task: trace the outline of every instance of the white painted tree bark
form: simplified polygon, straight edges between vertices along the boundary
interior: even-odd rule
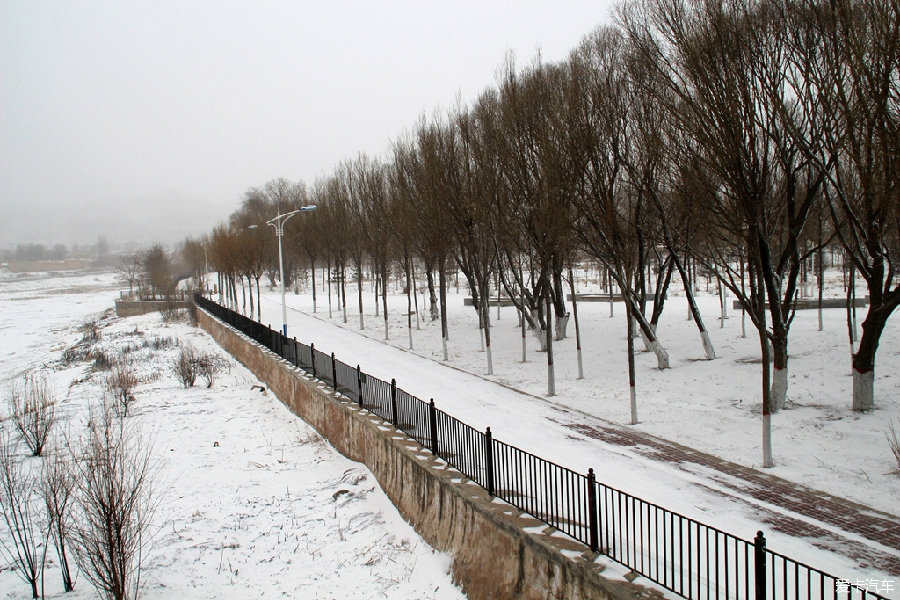
[[[773,411],[778,411],[783,409],[785,405],[788,386],[788,367],[781,369],[773,366],[772,376],[771,399],[772,407]]]
[[[635,425],[639,423],[638,418],[636,396],[636,389],[634,385],[629,385],[630,393],[630,402],[631,420],[630,424]]]
[[[658,340],[650,341],[650,349],[656,354],[658,369],[663,370],[670,367],[669,357],[668,353]]]
[[[700,335],[701,335],[702,344],[707,358],[708,360],[712,360],[716,359],[716,354],[709,335],[708,331],[702,331]]]
[[[863,373],[853,368],[853,400],[852,409],[855,411],[867,411],[874,408],[874,370]]]
[[[763,468],[770,468],[774,467],[774,463],[772,447],[771,414],[764,414],[763,417],[762,440],[763,458]]]

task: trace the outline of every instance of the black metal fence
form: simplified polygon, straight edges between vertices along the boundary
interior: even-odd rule
[[[198,295],[195,299],[197,305],[323,382],[364,408],[390,423],[494,495],[657,584],[689,600],[802,600],[824,600],[885,599],[879,594],[767,549],[762,531],[750,542],[596,481],[592,468],[584,475],[493,438],[489,427],[483,433],[436,408],[433,400],[427,403],[398,388],[395,380],[385,382],[316,349],[313,344],[306,345]]]

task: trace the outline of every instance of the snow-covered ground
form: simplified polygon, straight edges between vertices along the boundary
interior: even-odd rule
[[[205,333],[185,323],[164,323],[158,313],[125,319],[99,315],[110,309],[120,287],[113,275],[72,275],[60,276],[5,277],[0,283],[0,380],[4,388],[0,414],[6,414],[6,381],[27,370],[42,369],[53,379],[60,413],[76,431],[91,404],[102,398],[104,373],[92,371],[89,363],[59,364],[61,353],[81,340],[80,324],[97,319],[101,336],[93,350],[111,353],[130,345],[135,365],[144,382],[135,391],[136,402],[130,416],[153,441],[154,455],[160,468],[159,492],[161,500],[152,547],[143,573],[146,599],[193,598],[429,598],[447,600],[465,597],[451,582],[449,557],[433,550],[405,523],[366,467],[345,459],[271,395],[250,389],[260,382],[217,347]],[[228,360],[229,369],[218,376],[209,390],[200,379],[196,388],[183,389],[170,370],[179,342]],[[92,598],[97,596],[84,575],[79,577],[74,594],[63,595],[58,568],[51,564],[46,573],[47,597]],[[0,599],[31,597],[29,587],[10,570],[0,561]],[[157,351],[143,344],[159,339]]]
[[[852,380],[846,309],[825,309],[823,331],[819,331],[817,310],[798,310],[791,329],[787,409],[773,416],[775,468],[766,472],[900,516],[900,475],[886,439],[891,421],[900,430],[900,314],[890,319],[878,350],[875,381],[876,409],[862,415],[851,410]],[[654,354],[642,351],[637,357],[638,430],[750,467],[761,467],[761,378],[758,337],[748,317],[746,321],[746,337],[742,337],[742,316],[728,297],[727,319],[721,321],[718,297],[702,288],[698,301],[718,357],[706,361],[696,325],[687,319],[687,304],[679,286],[673,286],[658,328],[659,339],[670,354],[671,369],[658,371]],[[574,322],[570,321],[567,340],[554,343],[556,396],[547,397],[546,353],[539,353],[537,341],[528,334],[528,361],[521,363],[521,335],[514,307],[492,308],[493,376],[488,376],[474,309],[463,304],[466,291],[461,280],[458,294],[453,287],[448,296],[450,355],[446,365],[533,396],[527,403],[536,407],[560,406],[623,425],[630,422],[624,306],[616,302],[612,319],[608,302],[578,303],[585,379],[577,380]],[[399,386],[423,399],[434,398],[438,406],[474,426],[491,426],[495,437],[516,443],[515,427],[504,427],[503,417],[478,416],[498,392],[443,387],[431,363],[441,362],[440,323],[427,317],[426,299],[419,296],[419,330],[413,320],[413,351],[409,351],[405,295],[389,295],[389,345],[425,359],[389,372],[377,372],[379,363],[360,353],[361,335],[384,344],[384,321],[375,315],[372,292],[365,287],[365,330],[360,332],[355,287],[349,287],[347,324],[333,299],[332,318],[320,287],[315,315],[310,293],[287,294],[289,334],[345,361],[386,380],[396,377]],[[278,329],[281,318],[279,290],[263,290],[262,321]],[[597,291],[596,283],[577,277],[578,293]],[[838,272],[831,278],[831,295],[842,294]],[[338,326],[354,334],[349,337],[330,332]],[[860,324],[866,309],[858,309]]]
[[[491,310],[495,375],[488,377],[474,310],[463,303],[466,293],[462,286],[447,298],[450,321],[450,358],[443,363],[439,323],[422,318],[413,333],[414,350],[409,350],[405,296],[392,286],[389,301],[389,339],[386,343],[382,317],[375,317],[372,290],[365,286],[365,330],[360,332],[355,287],[348,287],[348,316],[346,324],[333,298],[332,317],[320,287],[315,314],[309,292],[287,293],[289,334],[383,379],[396,378],[399,387],[423,399],[434,398],[438,407],[481,430],[490,425],[494,437],[583,473],[592,467],[602,482],[749,540],[761,528],[766,531],[771,549],[848,579],[877,577],[894,582],[888,597],[898,593],[897,573],[878,573],[861,561],[821,550],[814,539],[800,539],[770,530],[760,516],[763,510],[781,514],[779,508],[734,495],[696,469],[688,473],[682,466],[648,459],[626,447],[585,436],[577,428],[584,423],[610,422],[627,427],[630,419],[623,305],[615,304],[612,318],[608,302],[580,303],[585,379],[577,380],[573,322],[567,340],[554,344],[557,396],[547,397],[546,355],[538,352],[535,340],[528,337],[528,361],[521,363],[521,336],[514,308]],[[875,410],[864,415],[851,412],[850,351],[845,309],[825,310],[823,331],[818,331],[817,310],[798,311],[792,328],[789,399],[787,409],[773,416],[776,467],[764,472],[899,516],[900,477],[885,436],[891,422],[900,425],[900,321],[892,319],[878,349]],[[677,288],[671,292],[658,336],[670,353],[672,368],[659,372],[651,352],[638,355],[637,384],[639,423],[635,429],[753,468],[761,466],[760,364],[757,338],[748,318],[743,338],[740,311],[733,311],[729,297],[727,319],[721,320],[718,297],[702,293],[699,303],[719,358],[706,361],[695,324],[687,319],[687,303]],[[277,328],[281,320],[280,294],[273,289],[263,290],[262,321]],[[876,550],[898,558],[900,549],[874,544]],[[578,279],[579,292],[596,290],[596,283]],[[423,298],[419,296],[419,313],[427,313]]]

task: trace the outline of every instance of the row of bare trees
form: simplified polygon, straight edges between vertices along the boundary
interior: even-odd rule
[[[232,302],[237,303],[236,277],[259,283],[260,274],[273,272],[273,238],[260,239],[265,219],[308,201],[320,209],[289,224],[292,260],[326,268],[330,312],[333,282],[346,319],[345,273],[349,265],[357,281],[360,327],[364,327],[362,277],[368,267],[376,279],[388,337],[386,282],[396,264],[414,295],[417,263],[425,273],[432,317],[441,319],[445,359],[447,355],[446,274],[451,264],[466,276],[483,333],[488,373],[492,371],[488,301],[492,285],[504,291],[547,353],[551,395],[553,341],[565,338],[570,315],[565,303],[565,280],[575,262],[587,258],[602,265],[620,290],[628,315],[630,384],[634,390],[633,326],[656,355],[659,369],[668,367],[668,355],[655,333],[671,277],[681,277],[706,357],[716,357],[688,283],[690,264],[703,266],[736,296],[757,329],[761,351],[765,466],[773,465],[769,440],[769,415],[783,405],[787,393],[789,336],[803,264],[838,243],[866,284],[870,302],[859,344],[852,348],[854,410],[872,409],[875,355],[887,319],[900,303],[900,190],[897,177],[900,152],[900,0],[633,0],[618,9],[615,25],[596,28],[563,62],[549,64],[537,59],[522,69],[507,58],[495,87],[484,91],[471,106],[457,106],[446,115],[422,120],[399,138],[383,161],[363,155],[343,163],[310,187],[278,180],[246,194],[241,208],[207,240],[212,261]]]

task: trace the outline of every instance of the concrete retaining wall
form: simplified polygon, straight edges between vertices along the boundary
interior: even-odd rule
[[[656,592],[622,581],[610,581],[599,575],[604,568],[583,545],[557,533],[551,528],[504,502],[490,498],[485,491],[385,422],[334,392],[250,339],[198,309],[198,323],[226,350],[249,369],[301,418],[312,426],[344,455],[367,466],[404,517],[430,545],[451,555],[453,577],[471,600],[543,599],[568,600],[620,600],[659,596]],[[538,533],[525,532],[525,526]]]
[[[191,303],[188,301],[181,301],[177,300],[169,301],[160,300],[156,301],[146,301],[116,300],[115,304],[117,316],[122,317],[136,316],[168,309],[184,309],[189,307]]]

